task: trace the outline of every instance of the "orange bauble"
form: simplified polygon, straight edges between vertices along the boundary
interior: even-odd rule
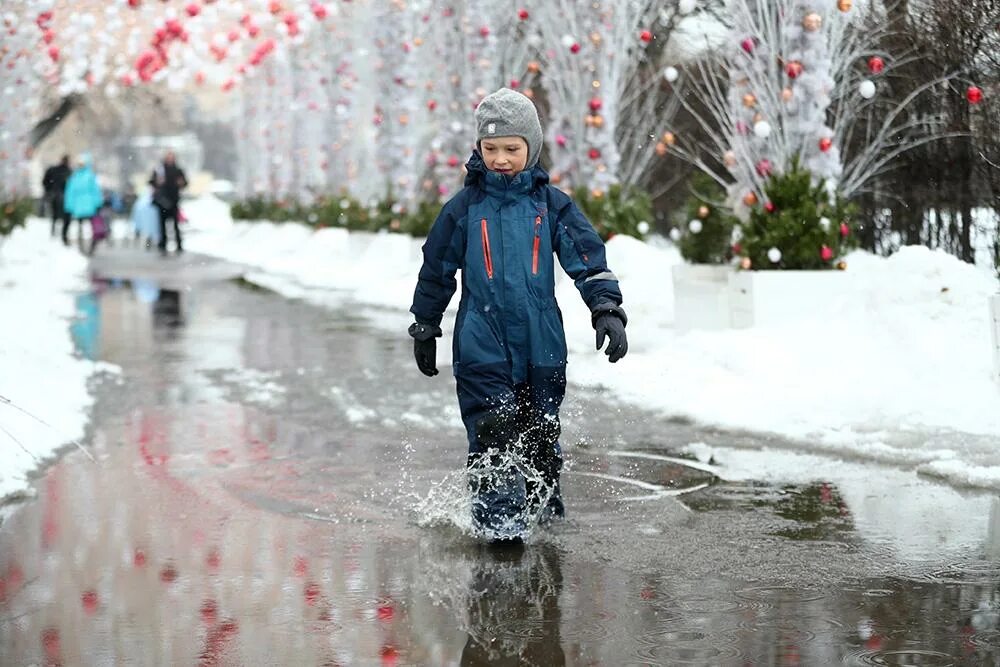
[[[751,207],[757,204],[758,199],[755,193],[751,191],[745,194],[743,198],[743,202],[747,207]]]

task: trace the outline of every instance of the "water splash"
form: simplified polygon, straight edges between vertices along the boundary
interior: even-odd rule
[[[549,520],[549,504],[556,495],[557,485],[547,481],[542,473],[534,469],[515,449],[501,454],[492,449],[474,466],[447,473],[444,478],[432,485],[424,496],[414,493],[414,500],[409,508],[414,514],[417,525],[424,527],[449,527],[469,536],[480,538],[495,538],[517,534],[527,539],[539,525]],[[473,520],[474,494],[479,504],[484,496],[505,504],[509,509],[502,522],[504,528],[498,531],[483,528]]]

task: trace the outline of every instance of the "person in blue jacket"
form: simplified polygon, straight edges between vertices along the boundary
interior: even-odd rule
[[[485,97],[476,109],[477,147],[466,165],[465,188],[444,205],[423,246],[423,259],[411,309],[416,321],[409,327],[417,366],[426,376],[436,376],[436,338],[443,336],[439,323],[457,287],[456,274],[460,269],[462,289],[453,338],[453,367],[460,409],[469,442],[468,466],[474,531],[493,541],[520,541],[534,521],[545,522],[565,514],[558,481],[562,464],[559,409],[565,393],[567,350],[561,314],[554,295],[555,257],[574,282],[591,312],[598,350],[608,338],[606,353],[613,364],[627,354],[626,322],[618,280],[606,264],[604,243],[582,213],[566,194],[549,184],[547,174],[538,164],[543,134],[533,102],[521,93],[503,88]]]
[[[102,207],[104,202],[104,194],[98,183],[92,164],[92,157],[88,154],[83,154],[78,165],[65,185],[64,206],[66,213],[62,234],[63,242],[69,245],[68,234],[71,219],[81,220],[81,229],[83,220],[92,220]]]

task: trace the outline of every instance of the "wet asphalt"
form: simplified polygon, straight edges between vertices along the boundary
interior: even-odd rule
[[[427,380],[413,368],[405,314],[363,307],[342,295],[325,308],[280,296],[237,277],[241,269],[200,256],[160,257],[134,249],[113,248],[97,253],[91,291],[77,296],[78,314],[70,329],[81,355],[121,366],[92,380],[96,401],[85,441],[96,463],[70,449],[36,478],[33,498],[3,508],[0,530],[0,665],[1000,665],[1000,502],[988,496],[945,488],[877,466],[799,457],[788,443],[750,434],[720,432],[620,404],[609,392],[570,386],[563,414],[567,521],[534,533],[522,549],[495,549],[468,537],[462,468],[466,446],[449,373]],[[681,451],[692,442],[715,451],[720,460],[697,461]],[[759,472],[728,480],[724,463]]]

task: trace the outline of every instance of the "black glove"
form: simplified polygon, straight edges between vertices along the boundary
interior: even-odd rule
[[[628,346],[625,328],[628,319],[621,307],[609,302],[600,304],[592,311],[592,323],[596,332],[596,349],[600,350],[604,344],[606,336],[609,342],[605,351],[611,363],[615,363],[626,355]]]
[[[409,326],[408,333],[414,340],[414,355],[418,369],[426,376],[432,377],[440,373],[436,367],[436,338],[443,336],[440,327],[426,324],[415,323]]]

